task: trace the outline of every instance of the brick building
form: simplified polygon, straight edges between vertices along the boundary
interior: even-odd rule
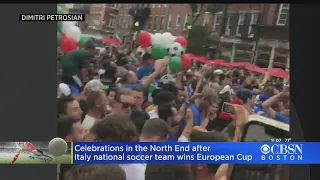
[[[289,18],[289,4],[229,4],[227,13],[226,30],[221,40],[223,49],[222,59],[231,61],[232,62],[243,61],[254,62],[262,67],[280,67],[284,68],[289,66],[289,30],[288,26]],[[217,35],[221,29],[222,21],[222,11],[214,15],[214,21],[212,29],[212,35]]]

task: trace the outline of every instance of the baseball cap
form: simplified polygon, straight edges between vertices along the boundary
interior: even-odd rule
[[[264,94],[260,94],[262,95],[257,95],[255,100],[255,104],[261,104],[269,98],[268,95]]]
[[[174,77],[172,76],[174,75],[168,74],[165,75],[160,78],[160,82],[163,84],[167,84],[167,83],[171,82],[175,83],[176,81]]]
[[[59,85],[59,89],[60,89],[63,95],[68,96],[71,94],[71,91],[68,85],[64,83],[60,83]]]
[[[92,80],[91,80],[85,85],[84,89],[87,91],[95,91],[102,90],[103,88],[103,84],[100,80],[94,79]]]
[[[223,74],[223,71],[220,69],[218,69],[214,71],[214,74],[219,74],[217,75]]]

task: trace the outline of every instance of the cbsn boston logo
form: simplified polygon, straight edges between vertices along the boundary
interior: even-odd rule
[[[303,159],[302,152],[303,152],[302,148],[302,144],[279,144],[269,145],[265,144],[261,146],[260,150],[263,155],[261,155],[261,160],[271,160],[269,161],[276,160],[280,160],[278,161],[285,160],[293,161],[296,160],[301,160]]]

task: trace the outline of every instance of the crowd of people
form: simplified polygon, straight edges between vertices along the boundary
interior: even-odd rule
[[[267,74],[258,74],[248,71],[243,67],[226,69],[210,65],[195,63],[188,69],[174,74],[169,71],[167,58],[155,61],[151,55],[147,53],[142,55],[134,52],[125,52],[111,45],[106,45],[106,53],[97,55],[93,42],[88,41],[82,49],[75,50],[63,55],[59,52],[58,59],[59,66],[57,87],[58,91],[57,103],[58,109],[58,136],[69,142],[140,142],[239,142],[243,128],[249,115],[256,114],[289,124],[289,84],[283,80],[271,77]],[[98,165],[60,165],[58,173],[59,180],[214,180],[230,179],[232,165],[226,164],[208,164],[186,165],[162,164],[136,164]],[[230,114],[222,111],[222,106],[226,102],[234,105],[234,113]]]

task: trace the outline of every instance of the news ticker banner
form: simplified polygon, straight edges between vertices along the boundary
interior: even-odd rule
[[[19,21],[85,21],[85,14],[19,14]]]
[[[206,142],[202,143],[120,143],[95,143],[73,143],[73,147],[72,152],[73,156],[72,160],[74,164],[136,164],[140,163],[157,164],[220,164],[224,163],[231,164],[320,164],[320,156],[319,152],[320,147],[320,143],[306,143],[302,142],[280,143],[245,142],[229,143],[210,143]]]
[[[65,143],[68,147],[65,149],[63,149],[63,153],[58,156],[54,156],[54,155],[50,153],[49,147],[49,142],[0,142],[0,164],[72,164],[71,147],[72,147],[71,143]],[[56,147],[51,145],[51,151],[55,151]],[[61,149],[61,146],[58,148]]]

